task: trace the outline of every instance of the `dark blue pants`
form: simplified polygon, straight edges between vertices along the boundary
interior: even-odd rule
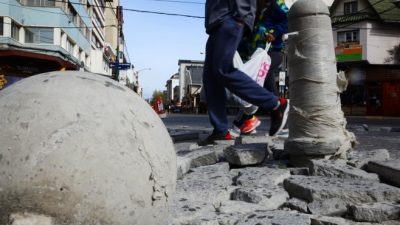
[[[208,104],[208,110],[210,121],[214,128],[214,133],[225,133],[228,129],[228,122],[226,112],[226,96],[225,87],[233,93],[252,104],[256,105],[265,110],[270,111],[277,106],[278,100],[277,96],[260,86],[246,74],[238,70],[233,67],[233,58],[242,36],[244,26],[239,24],[232,18],[226,18],[220,25],[212,30],[209,36],[206,46],[206,53],[203,77],[203,83],[206,100]]]

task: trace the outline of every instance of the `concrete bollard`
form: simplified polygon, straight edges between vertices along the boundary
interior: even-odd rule
[[[291,106],[288,123],[289,129],[289,136],[285,143],[285,148],[289,153],[292,161],[301,160],[308,158],[324,158],[333,156],[345,158],[347,152],[351,150],[355,140],[354,135],[346,130],[346,121],[341,109],[340,94],[346,87],[347,83],[343,74],[338,75],[336,67],[336,59],[334,51],[334,45],[328,7],[320,0],[298,0],[291,8],[289,12],[289,33],[299,33],[289,38],[288,54],[289,88]]]
[[[108,78],[94,74],[79,72],[53,72],[27,78],[5,89],[0,92],[0,224],[36,224],[44,219],[53,225],[88,224],[111,225],[154,224],[165,224],[168,216],[168,203],[175,190],[176,174],[176,158],[173,144],[167,130],[158,116],[146,102],[128,88]]]

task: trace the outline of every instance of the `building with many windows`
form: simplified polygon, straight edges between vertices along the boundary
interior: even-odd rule
[[[342,94],[342,101],[345,111],[348,115],[368,115],[391,116],[400,116],[400,61],[392,56],[400,47],[400,9],[393,0],[335,0],[330,9],[332,20],[333,33],[338,69],[345,71],[349,84],[347,91]]]
[[[110,62],[115,61],[116,49],[111,48],[106,39],[107,19],[118,21],[117,17],[106,18],[106,4],[105,0],[0,0],[0,72],[1,80],[0,89],[16,81],[35,74],[59,70],[83,70],[104,75],[111,76]],[[107,2],[115,2],[111,0]]]

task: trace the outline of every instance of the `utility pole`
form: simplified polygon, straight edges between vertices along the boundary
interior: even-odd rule
[[[120,47],[120,41],[122,29],[122,6],[117,6],[117,40],[117,44],[116,55],[117,53],[116,60],[116,64],[115,69],[116,67],[115,80],[118,81],[119,81],[119,69],[120,71],[119,65]]]

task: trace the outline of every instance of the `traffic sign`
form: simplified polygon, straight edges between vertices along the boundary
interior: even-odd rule
[[[117,66],[119,70],[126,70],[131,68],[131,64],[129,63],[111,63],[109,64],[110,68],[117,68]]]

